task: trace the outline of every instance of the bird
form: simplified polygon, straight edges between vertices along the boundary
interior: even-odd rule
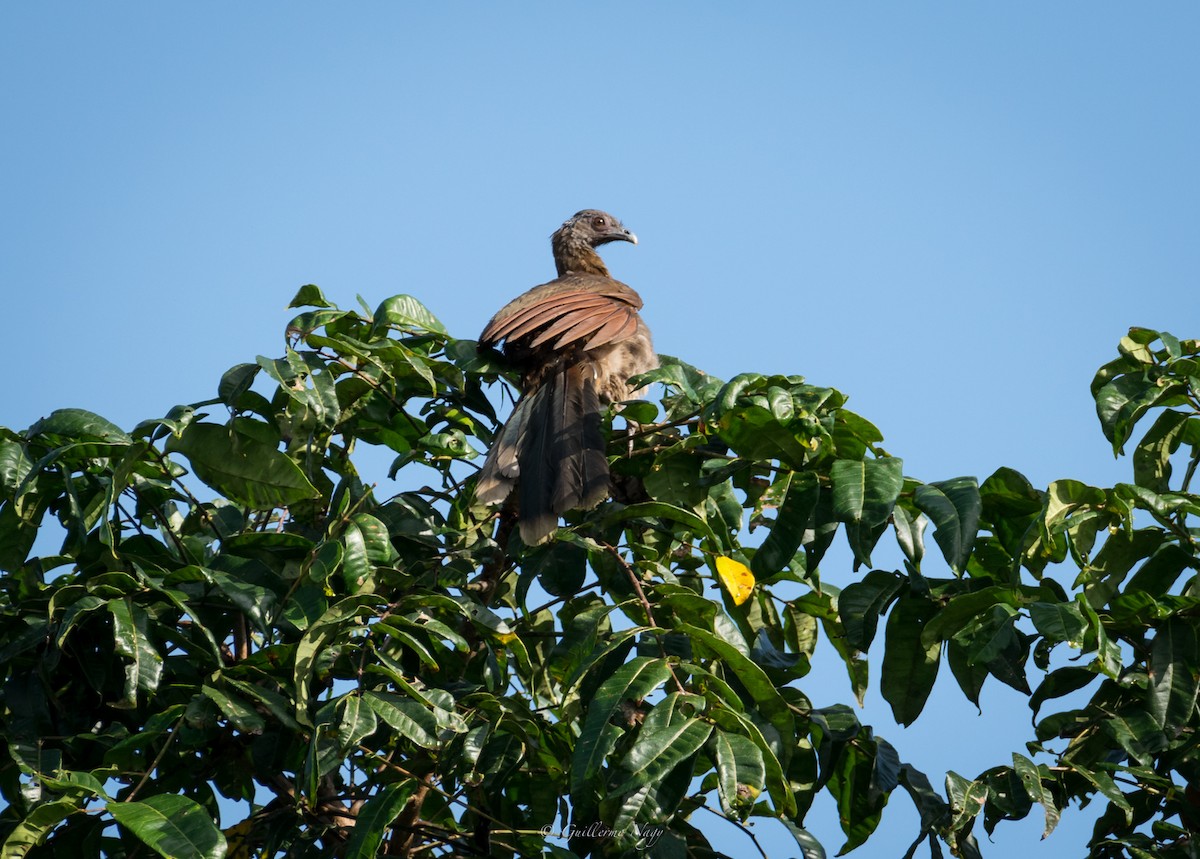
[[[650,331],[638,312],[644,305],[636,290],[612,278],[596,248],[618,240],[637,244],[637,236],[612,215],[596,209],[585,209],[568,218],[550,237],[558,277],[534,287],[502,307],[487,324],[479,338],[481,348],[501,348],[506,363],[518,373],[520,394],[511,416],[494,437],[476,483],[476,500],[483,505],[501,504],[516,490],[518,530],[524,543],[531,546],[546,542],[557,528],[559,517],[567,511],[594,507],[610,494],[610,477],[601,425],[604,407],[631,398],[630,378],[658,367]]]

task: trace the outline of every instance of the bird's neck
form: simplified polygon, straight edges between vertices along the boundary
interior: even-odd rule
[[[610,276],[608,270],[596,251],[587,241],[575,236],[559,232],[552,235],[552,248],[558,275],[563,276],[569,272],[597,274],[606,277]]]

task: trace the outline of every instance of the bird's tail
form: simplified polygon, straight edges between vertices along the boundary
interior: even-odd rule
[[[518,496],[518,521],[523,541],[530,546],[544,541],[555,530],[560,515],[568,510],[592,508],[609,493],[609,475],[601,423],[601,406],[595,383],[595,373],[588,362],[560,365],[518,401],[511,417],[494,440],[479,476],[475,498],[484,505],[502,503],[516,484]]]

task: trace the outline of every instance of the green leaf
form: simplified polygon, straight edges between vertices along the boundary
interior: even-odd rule
[[[666,503],[671,503],[691,509],[702,503],[708,492],[708,488],[701,483],[700,469],[702,464],[702,459],[691,451],[685,450],[677,452],[669,451],[657,457],[649,472],[643,480],[645,488],[651,498]]]
[[[226,851],[225,837],[201,805],[184,796],[164,794],[150,797],[143,801],[110,803],[107,810],[119,824],[166,859],[221,859]]]
[[[1164,493],[1170,491],[1169,482],[1172,471],[1170,456],[1176,452],[1185,433],[1189,417],[1187,413],[1168,409],[1161,413],[1136,447],[1132,458],[1135,483],[1156,493]]]
[[[1035,719],[1042,703],[1047,700],[1069,694],[1088,685],[1099,676],[1092,669],[1070,666],[1066,666],[1050,672],[1034,692],[1029,701],[1029,706]]]
[[[863,844],[878,826],[887,795],[874,787],[875,764],[875,743],[860,738],[859,742],[845,744],[835,762],[827,787],[837,802],[840,824],[847,838],[838,855],[843,855]]]
[[[125,667],[126,681],[123,701],[115,706],[136,707],[138,692],[153,692],[158,686],[163,672],[163,657],[147,636],[149,623],[149,618],[144,609],[128,598],[110,600],[107,605],[113,619],[114,640],[116,652],[131,661]]]
[[[979,708],[979,697],[983,684],[990,673],[986,664],[972,664],[970,654],[965,646],[953,639],[946,641],[946,652],[947,662],[954,677],[963,693],[972,704]]]
[[[351,837],[346,847],[345,859],[374,859],[377,855],[383,838],[393,822],[397,818],[416,790],[418,784],[415,779],[407,779],[401,782],[385,785],[380,791],[368,799],[357,816]]]
[[[932,645],[952,637],[979,617],[988,613],[995,606],[1019,607],[1031,599],[1027,590],[1003,586],[993,586],[954,597],[933,616],[926,625],[921,635],[921,642],[926,645]]]
[[[668,503],[652,501],[632,504],[624,507],[616,507],[606,514],[604,522],[608,524],[626,521],[637,518],[661,518],[679,523],[697,535],[709,541],[713,547],[722,545],[716,535],[704,519],[692,512]]]
[[[657,785],[670,775],[675,768],[693,756],[706,743],[713,728],[711,724],[694,718],[686,718],[667,725],[643,726],[630,750],[618,764],[621,770],[630,775],[613,789],[613,794],[628,794],[646,785]],[[665,701],[657,704],[656,708],[670,705]]]
[[[242,395],[248,391],[261,368],[257,363],[239,363],[224,373],[218,385],[218,399],[227,406],[235,409]]]
[[[1149,409],[1162,404],[1171,404],[1184,388],[1180,383],[1163,379],[1150,372],[1139,372],[1131,374],[1118,376],[1103,386],[1095,395],[1097,411],[1105,435],[1112,443],[1114,454],[1123,453],[1124,444],[1132,434],[1136,424]]]
[[[203,694],[215,703],[221,711],[238,730],[244,733],[260,734],[265,726],[265,721],[257,711],[242,701],[210,685],[205,685],[202,690]]]
[[[316,621],[308,627],[296,648],[293,679],[296,693],[296,718],[300,723],[312,726],[309,712],[310,690],[309,685],[316,660],[331,638],[343,632],[344,626],[346,633],[356,628],[365,631],[366,627],[354,619],[375,615],[374,607],[380,600],[372,595],[358,595],[349,597],[333,605]]]
[[[335,306],[325,298],[321,289],[313,284],[307,284],[300,288],[287,307],[292,308],[311,306],[323,308],[329,308]]]
[[[1045,825],[1041,838],[1046,838],[1056,827],[1060,818],[1060,812],[1051,790],[1043,785],[1041,772],[1038,766],[1024,756],[1017,753],[1012,753],[1013,767],[1030,798],[1044,807]]]
[[[1082,649],[1088,625],[1078,602],[1058,603],[1035,602],[1028,606],[1031,618],[1036,629],[1052,643],[1064,642],[1076,649]]]
[[[974,477],[961,477],[950,480],[920,485],[914,491],[914,503],[935,525],[934,539],[938,543],[949,566],[957,573],[962,573],[972,552],[982,509],[982,500],[978,484]]]
[[[968,828],[983,809],[989,793],[987,785],[981,781],[967,780],[951,771],[946,774],[946,792],[954,816],[950,827],[957,832]]]
[[[863,653],[867,652],[875,636],[878,622],[892,600],[904,586],[905,580],[900,574],[871,570],[859,581],[851,583],[842,591],[837,600],[838,610],[847,641],[852,648]]]
[[[1151,684],[1148,690],[1148,708],[1160,728],[1171,731],[1187,726],[1195,709],[1198,689],[1196,666],[1200,658],[1200,643],[1198,639],[1196,621],[1182,616],[1173,616],[1166,621],[1154,637],[1151,648],[1150,671]]]
[[[937,606],[926,598],[906,595],[899,599],[888,617],[885,634],[885,650],[880,684],[883,696],[891,706],[896,721],[905,726],[912,724],[922,710],[935,681],[939,663],[940,643],[936,641],[929,644],[923,642],[922,635],[925,625],[936,614]]]
[[[210,487],[233,501],[251,508],[263,510],[288,506],[296,502],[321,495],[291,458],[273,446],[227,427],[206,423],[191,423],[179,437],[170,436],[166,450],[182,454],[188,458],[198,478]]]
[[[688,635],[694,645],[708,651],[724,662],[728,670],[732,672],[747,690],[760,711],[782,736],[794,736],[795,724],[789,708],[774,683],[759,665],[732,643],[707,630],[688,624],[680,624],[677,630]]]
[[[369,691],[362,696],[369,707],[384,721],[404,737],[421,747],[432,749],[438,746],[438,725],[432,711],[419,701],[391,693]]]
[[[765,784],[766,772],[762,751],[749,738],[717,729],[712,735],[714,755],[718,778],[718,796],[722,808],[727,815],[744,821]]]
[[[893,526],[895,530],[897,541],[909,562],[918,570],[924,555],[924,531],[929,521],[923,514],[913,515],[899,502],[893,509]]]
[[[1154,550],[1153,554],[1141,565],[1125,587],[1124,593],[1130,595],[1140,592],[1156,595],[1168,594],[1183,570],[1197,563],[1193,556],[1175,543],[1164,543]]]
[[[752,558],[751,568],[757,578],[765,578],[785,568],[792,560],[800,546],[819,499],[820,487],[815,474],[811,472],[795,472],[789,474],[786,493],[770,532]]]
[[[834,462],[830,473],[833,486],[833,505],[836,516],[841,521],[849,523],[860,523],[869,527],[886,523],[903,486],[902,460],[893,456],[865,461],[841,460]]]
[[[1045,527],[1052,531],[1058,528],[1073,514],[1081,508],[1099,510],[1107,504],[1107,495],[1102,489],[1096,488],[1075,480],[1059,480],[1049,484],[1047,505],[1045,515]]]
[[[82,810],[81,806],[85,798],[80,796],[69,799],[64,799],[37,805],[13,828],[0,848],[0,853],[7,859],[19,859],[28,855],[31,850],[43,843],[48,833],[71,815]]]
[[[782,821],[795,840],[801,851],[801,859],[826,859],[827,855],[823,847],[812,833],[787,819],[783,819]]]
[[[1089,782],[1102,795],[1123,812],[1126,826],[1132,822],[1133,808],[1129,801],[1119,788],[1110,774],[1101,770],[1092,770],[1076,761],[1070,761],[1070,768]]]
[[[786,818],[797,816],[798,811],[797,801],[790,781],[786,778],[776,752],[778,747],[766,738],[774,733],[761,726],[738,708],[740,702],[733,690],[726,685],[721,696],[723,706],[717,706],[710,709],[709,714],[715,724],[724,731],[747,736],[762,754],[765,771],[765,783],[777,813]],[[798,784],[797,789],[805,789],[805,785]],[[696,666],[701,673],[705,670]],[[713,677],[716,683],[721,682]]]
[[[575,748],[571,772],[571,791],[573,796],[599,774],[603,762],[621,732],[609,724],[609,720],[625,700],[642,700],[670,677],[670,669],[665,661],[646,657],[638,657],[622,666],[602,683],[588,706],[584,726]]]
[[[444,335],[449,334],[443,325],[421,302],[409,295],[401,294],[384,300],[374,312],[375,326],[390,325],[406,330],[426,331]]]
[[[26,479],[34,467],[34,462],[29,457],[22,445],[14,442],[5,440],[0,442],[0,490],[9,495],[14,494]]]
[[[940,824],[944,823],[949,818],[950,810],[948,803],[934,790],[927,776],[909,764],[902,764],[899,770],[899,782],[910,795],[919,813],[922,832],[931,832]]]
[[[64,439],[98,441],[113,444],[123,445],[132,443],[132,438],[117,426],[99,415],[83,409],[68,408],[53,411],[50,415],[34,423],[27,432],[28,437],[43,436],[52,436]]]

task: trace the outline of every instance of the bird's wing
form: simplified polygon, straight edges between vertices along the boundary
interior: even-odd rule
[[[480,343],[493,346],[501,341],[519,341],[531,348],[553,341],[549,348],[560,350],[576,344],[591,348],[613,342],[629,335],[637,327],[637,310],[643,305],[640,297],[631,287],[610,278],[593,275],[570,274],[551,282],[533,288],[501,309],[482,332]]]

